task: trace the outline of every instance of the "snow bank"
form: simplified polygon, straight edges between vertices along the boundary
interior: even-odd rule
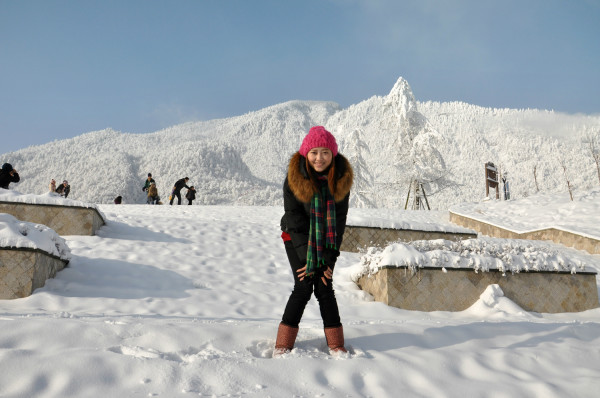
[[[508,272],[515,273],[533,271],[560,271],[573,273],[586,271],[586,265],[595,264],[594,271],[600,266],[600,258],[572,249],[565,249],[557,245],[540,241],[516,240],[483,237],[475,239],[469,239],[457,242],[446,240],[424,240],[407,243],[394,243],[382,249],[372,247],[360,258],[360,262],[352,268],[352,280],[357,281],[362,275],[375,274],[382,266],[407,266],[413,268],[431,267],[454,268],[470,268],[476,272],[496,269],[504,273]]]
[[[489,285],[481,295],[479,300],[462,313],[467,314],[478,315],[483,318],[494,319],[506,319],[512,316],[514,317],[533,318],[532,314],[524,310],[514,302],[508,298],[504,296],[504,293],[499,285],[495,284],[493,285]]]
[[[63,259],[69,261],[71,257],[71,253],[64,239],[59,236],[55,231],[45,225],[32,223],[18,220],[10,214],[0,213],[0,248],[21,248],[38,249]]]
[[[385,228],[437,232],[468,233],[474,233],[473,230],[452,224],[448,220],[448,211],[424,211],[412,210],[390,209],[380,209],[350,208],[347,219],[347,225],[367,227]]]
[[[65,198],[55,193],[49,192],[40,195],[32,194],[24,194],[15,190],[7,190],[0,187],[0,201],[9,202],[13,202],[31,204],[57,205],[62,206],[68,206],[90,208],[95,209],[99,211],[95,204]]]
[[[567,194],[540,194],[526,198],[507,201],[487,201],[479,203],[463,203],[450,208],[451,212],[519,233],[523,233],[546,228],[554,228],[593,238],[600,239],[600,189],[596,188],[591,190],[575,194],[572,202]]]

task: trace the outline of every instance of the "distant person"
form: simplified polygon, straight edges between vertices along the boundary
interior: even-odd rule
[[[158,204],[158,203],[160,199],[158,195],[158,191],[155,182],[151,182],[149,187],[148,189],[147,200],[147,204],[151,204],[154,205]]]
[[[20,181],[20,177],[17,171],[13,167],[10,163],[4,163],[0,171],[0,188],[9,189],[9,184],[12,182],[17,183]]]
[[[178,205],[181,205],[181,189],[186,188],[190,189],[191,188],[187,186],[187,182],[189,181],[189,177],[184,177],[176,182],[172,190],[172,193],[170,199],[170,205],[173,205],[174,198],[177,197],[178,201]]]
[[[65,198],[67,198],[70,192],[70,185],[69,185],[67,180],[65,180],[57,187],[55,192],[59,194]]]
[[[192,205],[193,200],[195,200],[196,196],[196,194],[195,196],[196,191],[194,186],[191,186],[188,190],[186,194],[186,198],[188,201],[188,205]]]
[[[507,179],[506,172],[505,174],[502,178],[503,184],[504,200],[510,200],[510,194],[509,183]]]
[[[122,204],[122,196],[117,196],[114,200],[114,204]]]
[[[142,189],[143,192],[147,192],[149,189],[151,184],[154,183],[155,183],[155,181],[152,177],[152,173],[148,173],[147,178],[145,181],[144,187]]]
[[[49,185],[49,192],[54,193],[56,192],[56,181],[53,179],[51,179],[51,181]]]

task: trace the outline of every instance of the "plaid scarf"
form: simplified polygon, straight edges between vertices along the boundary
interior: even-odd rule
[[[308,243],[306,276],[312,276],[320,268],[325,266],[325,260],[323,251],[324,247],[329,248],[337,249],[336,218],[334,197],[328,189],[327,176],[318,176],[319,188],[320,192],[316,192],[311,199],[309,235]]]

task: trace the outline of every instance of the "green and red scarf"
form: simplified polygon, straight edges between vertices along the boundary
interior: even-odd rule
[[[327,176],[318,176],[319,187],[319,191],[314,194],[311,200],[309,233],[307,257],[306,272],[306,276],[312,276],[319,269],[325,266],[324,248],[331,248],[337,250],[336,218],[334,197],[329,190],[327,182]]]

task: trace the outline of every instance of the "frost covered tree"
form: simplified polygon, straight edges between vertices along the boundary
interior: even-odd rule
[[[432,195],[450,184],[444,159],[438,148],[442,146],[444,142],[443,136],[439,134],[423,114],[418,111],[416,100],[406,79],[400,78],[390,92],[386,99],[385,105],[391,109],[397,117],[399,126],[399,137],[398,141],[402,146],[406,145],[407,151],[397,150],[397,156],[401,158],[407,155],[408,165],[403,164],[403,159],[396,159],[399,167],[409,166],[409,172],[407,184],[409,190],[414,189],[416,194],[421,188],[427,190]]]
[[[361,131],[358,129],[354,129],[351,134],[347,142],[345,151],[349,161],[352,166],[354,173],[354,181],[350,199],[350,206],[360,208],[369,208],[374,207],[374,202],[370,199],[373,189],[373,185],[374,179],[366,164],[363,154],[370,155],[370,151],[367,145],[361,138]]]
[[[596,169],[599,181],[600,183],[600,129],[587,129],[584,133],[582,138],[582,142],[587,146],[594,161],[596,166]]]

